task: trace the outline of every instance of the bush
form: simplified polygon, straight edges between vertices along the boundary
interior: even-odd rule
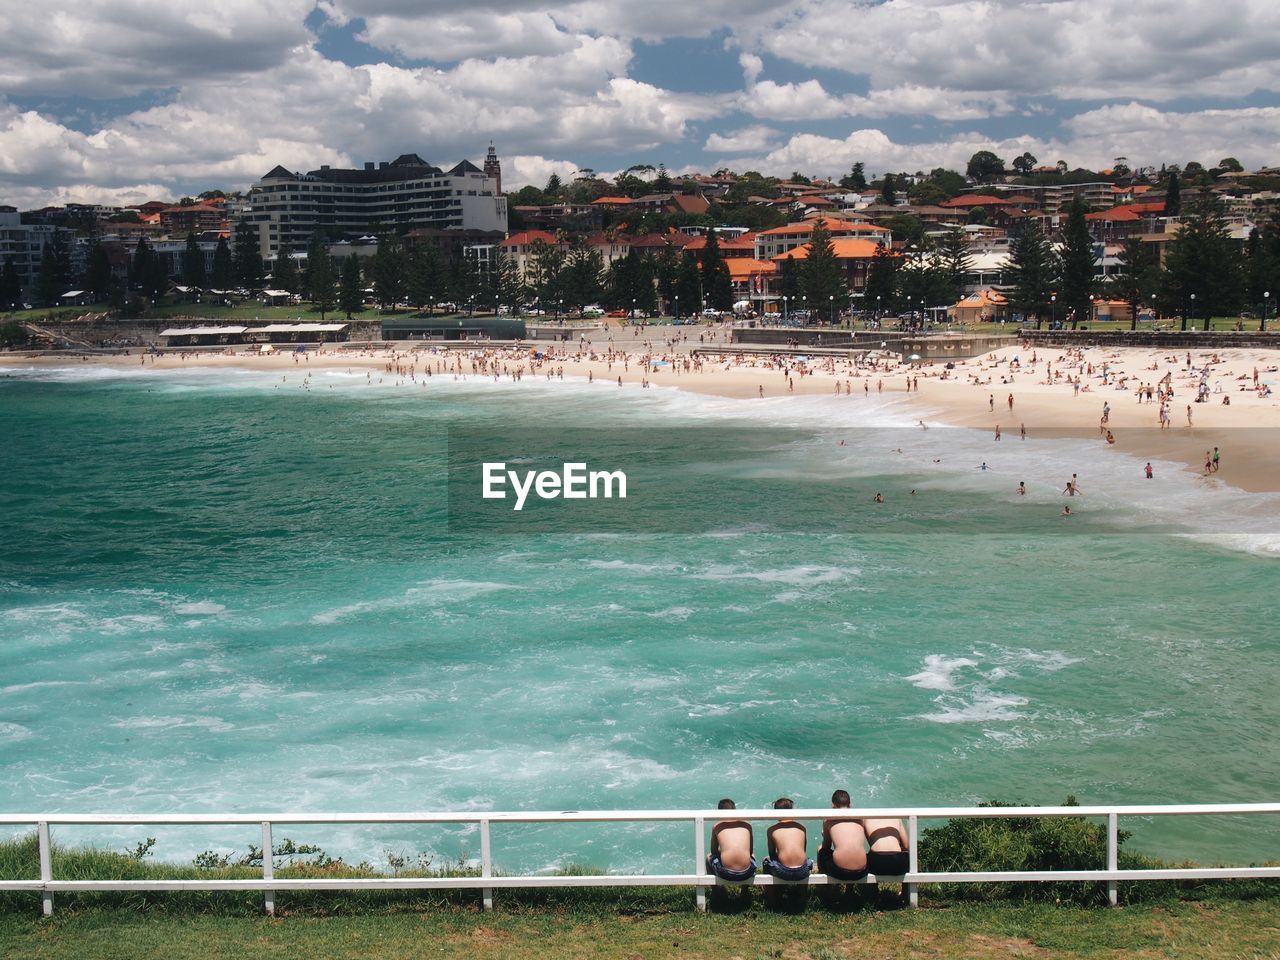
[[[1013,817],[1005,818],[964,818],[922,832],[919,844],[920,869],[935,872],[984,872],[1106,869],[1107,859],[1107,835],[1105,825],[1083,818],[1067,817]],[[1106,901],[1106,883],[1042,881],[1012,884],[958,884],[945,886],[947,898],[989,901],[1008,898],[1035,899],[1091,904]],[[1121,853],[1121,868],[1139,868],[1153,865],[1150,861]],[[991,801],[979,805],[989,807],[1025,805]],[[1064,806],[1078,806],[1077,798],[1068,796]],[[1130,834],[1121,830],[1119,840],[1122,845]]]

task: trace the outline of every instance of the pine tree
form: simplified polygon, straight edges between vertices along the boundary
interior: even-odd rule
[[[86,288],[90,293],[95,302],[105,302],[109,295],[112,282],[112,270],[108,253],[101,243],[95,242],[91,247],[87,258],[86,277]]]
[[[1116,297],[1128,303],[1131,311],[1131,330],[1136,330],[1138,315],[1142,307],[1153,303],[1158,289],[1159,273],[1159,262],[1152,245],[1145,243],[1136,234],[1127,238],[1117,258],[1120,271],[1112,276],[1110,290]]]
[[[234,277],[231,251],[225,237],[220,237],[215,248],[209,280],[212,289],[216,291],[226,291],[233,285]]]
[[[12,255],[5,258],[3,270],[0,274],[0,305],[7,309],[15,308],[21,301],[22,293],[22,282]]]
[[[140,237],[134,251],[129,270],[129,286],[139,289],[145,288],[146,278],[150,273],[150,262],[152,255],[151,249],[145,237]]]
[[[442,272],[438,250],[434,244],[426,243],[415,248],[410,255],[407,282],[407,294],[410,302],[420,310],[424,307],[442,298]]]
[[[514,312],[519,303],[521,291],[521,283],[518,268],[514,259],[499,247],[495,251],[490,267],[490,288],[495,304],[504,305]]]
[[[702,290],[703,296],[710,306],[718,310],[731,310],[733,303],[732,279],[720,249],[716,232],[714,228],[708,231],[701,262],[702,270]]]
[[[527,264],[526,280],[535,298],[540,300],[547,308],[560,297],[560,275],[564,267],[565,259],[563,250],[557,245],[548,244],[543,239],[536,239],[531,246]]]
[[[1011,306],[1026,318],[1035,317],[1038,330],[1042,318],[1051,312],[1051,298],[1057,273],[1053,252],[1037,220],[1029,217],[1015,236],[1011,249],[1008,277],[1013,287],[1009,298]]]
[[[383,309],[388,309],[405,300],[407,293],[407,273],[403,251],[398,239],[393,235],[382,238],[379,242],[377,250],[372,259],[371,274],[375,298]]]
[[[321,248],[313,265],[309,262],[308,267],[311,285],[310,296],[313,303],[320,311],[322,322],[326,313],[334,308],[337,295],[337,282],[333,261],[326,249]]]
[[[878,314],[886,312],[891,314],[897,312],[898,275],[900,257],[889,250],[884,243],[878,243],[868,274],[863,300],[866,309],[875,310]]]
[[[599,252],[586,243],[585,239],[580,238],[575,243],[566,261],[562,276],[563,296],[566,306],[579,309],[587,304],[599,301],[603,292],[603,260]]]
[[[202,288],[206,285],[206,273],[204,263],[204,253],[200,248],[194,233],[188,233],[183,256],[183,282],[187,287]]]
[[[896,195],[894,178],[892,174],[886,173],[883,178],[880,193],[880,202],[886,205],[892,206],[896,205]]]
[[[344,261],[341,274],[340,286],[338,294],[338,309],[344,313],[347,320],[351,321],[353,313],[361,312],[363,305],[363,292],[360,259],[357,254],[351,253]]]
[[[154,301],[158,301],[164,297],[168,291],[170,279],[170,258],[166,255],[159,255],[153,251],[149,261],[147,273],[144,279],[144,285],[147,295]]]
[[[63,272],[61,259],[55,247],[55,237],[45,242],[42,248],[39,269],[36,282],[36,294],[40,302],[46,305],[57,305],[65,288],[66,278]]]
[[[1173,171],[1169,174],[1164,205],[1164,216],[1171,217],[1179,215],[1181,211],[1180,184],[1177,171]]]
[[[852,166],[850,173],[843,177],[839,181],[841,186],[846,189],[855,192],[860,192],[865,191],[867,187],[867,183],[865,175],[865,166],[863,162],[855,162]]]
[[[834,322],[838,312],[847,305],[848,291],[842,266],[835,254],[830,232],[823,221],[817,221],[813,226],[808,254],[804,262],[801,274],[801,291],[815,312],[825,315],[830,322]]]
[[[972,260],[969,253],[968,241],[963,231],[957,228],[951,228],[943,236],[937,250],[937,257],[945,278],[948,303],[954,304],[964,297],[968,276],[972,268]]]
[[[1076,329],[1081,318],[1091,318],[1095,268],[1097,261],[1093,242],[1085,216],[1086,207],[1083,201],[1076,197],[1068,206],[1068,217],[1063,232],[1063,239],[1060,261],[1061,288],[1059,298],[1066,315],[1071,317],[1072,329]]]
[[[1230,235],[1223,216],[1221,201],[1211,195],[1199,199],[1187,215],[1183,216],[1180,229],[1171,242],[1166,255],[1163,289],[1164,302],[1169,312],[1177,311],[1183,315],[1182,327],[1185,331],[1190,315],[1203,316],[1206,331],[1213,313],[1228,314],[1237,311],[1240,307],[1244,277],[1241,251]]]
[[[277,254],[272,271],[272,284],[274,288],[296,294],[300,288],[300,280],[296,262],[287,250],[282,247]]]
[[[260,254],[257,231],[248,221],[239,221],[234,229],[233,272],[236,283],[245,288],[252,288],[259,285],[263,274],[263,262]]]
[[[308,245],[306,263],[302,277],[302,285],[303,291],[307,298],[314,300],[316,283],[316,272],[319,265],[328,257],[326,239],[320,231],[315,231],[310,238]]]
[[[691,251],[683,251],[680,255],[674,290],[676,316],[695,317],[701,312],[701,275],[697,260]]]
[[[1248,293],[1248,303],[1259,309],[1260,329],[1265,329],[1266,314],[1272,310],[1270,303],[1273,298],[1280,298],[1280,217],[1274,217],[1271,221],[1252,230],[1245,250],[1246,278]]]
[[[673,311],[673,300],[676,290],[676,285],[680,264],[678,252],[674,244],[667,243],[663,247],[655,261],[655,272],[662,309],[668,312]]]

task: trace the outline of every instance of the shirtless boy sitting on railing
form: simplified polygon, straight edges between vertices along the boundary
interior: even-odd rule
[[[739,819],[721,820],[713,827],[710,840],[710,852],[707,857],[707,871],[729,882],[743,882],[751,879],[756,871],[756,863],[753,854],[753,835],[750,823]],[[718,808],[722,810],[732,810],[737,808],[732,799],[726,798],[719,801]]]

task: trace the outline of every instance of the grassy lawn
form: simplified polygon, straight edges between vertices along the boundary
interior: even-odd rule
[[[272,919],[242,915],[211,915],[159,910],[81,908],[41,921],[32,896],[30,914],[0,913],[0,956],[36,960],[126,960],[192,960],[216,957],[293,958],[396,958],[457,957],[482,958],[619,958],[679,957],[807,960],[985,957],[1258,958],[1280,958],[1280,904],[1276,900],[1183,902],[1175,901],[1109,909],[1047,904],[962,904],[882,911],[870,906],[841,910],[812,905],[799,913],[763,910],[757,898],[746,912],[695,913],[685,892],[682,906],[645,894],[637,901],[586,896],[575,904],[560,896],[538,905],[503,905],[486,915],[472,903],[368,910],[347,914],[294,913]]]

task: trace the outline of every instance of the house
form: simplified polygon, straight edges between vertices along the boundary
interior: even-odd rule
[[[881,225],[865,221],[853,221],[830,218],[821,218],[792,223],[760,232],[754,236],[754,258],[768,261],[811,242],[815,223],[823,223],[833,237],[868,237],[889,244],[891,237],[889,229]]]
[[[844,275],[846,290],[855,295],[860,295],[864,292],[871,264],[882,244],[875,239],[850,236],[832,237],[832,249]],[[807,243],[787,252],[768,258],[782,269],[785,260],[800,263],[808,258],[811,246]]]
[[[958,324],[971,324],[998,321],[1003,322],[1009,318],[1009,306],[1006,296],[996,291],[985,288],[968,295],[952,307],[950,311],[951,320]]]

